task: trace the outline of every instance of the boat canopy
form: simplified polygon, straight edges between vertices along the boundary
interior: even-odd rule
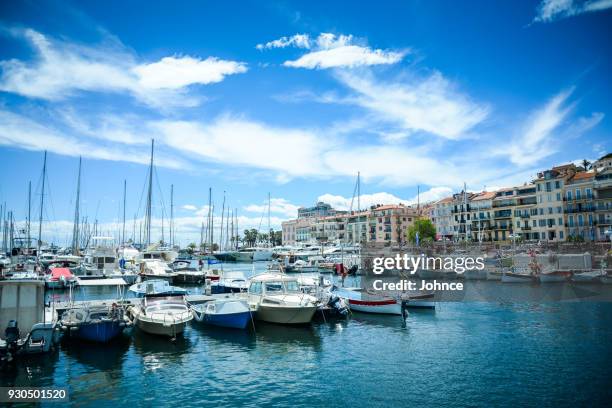
[[[51,280],[54,281],[60,280],[62,277],[66,279],[72,279],[74,276],[71,272],[69,268],[53,268],[51,271]]]

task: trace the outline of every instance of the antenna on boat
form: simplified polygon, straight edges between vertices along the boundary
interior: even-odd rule
[[[226,197],[226,193],[224,190],[223,195],[222,207],[221,216],[220,235],[219,236],[219,250],[222,250],[223,242],[223,225],[224,221],[225,205]]]

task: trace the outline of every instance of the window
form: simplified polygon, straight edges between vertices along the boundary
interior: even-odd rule
[[[537,226],[536,220],[532,220],[532,226],[535,227]]]
[[[558,181],[555,181],[555,188],[558,189],[560,188],[560,181],[556,180]]]
[[[539,208],[539,215],[543,215],[544,213],[544,209],[543,208]]]
[[[557,193],[556,195],[556,199],[557,201],[561,201],[561,193]]]
[[[268,282],[265,282],[265,289],[267,293],[282,292],[283,292],[283,282],[281,281],[272,281]]]
[[[560,239],[564,239],[564,235],[563,231],[559,231],[559,237]]]
[[[579,215],[578,216],[578,226],[583,226],[584,222],[583,215],[581,214]]]
[[[593,198],[592,197],[592,190],[590,188],[586,188],[585,190],[586,196],[589,199]]]
[[[560,207],[557,207],[557,213],[560,214],[562,213],[562,207],[558,206]]]
[[[256,294],[261,294],[261,282],[252,282],[249,288],[249,293]]]
[[[569,218],[569,227],[573,227],[574,225],[574,217],[570,215]]]
[[[575,191],[576,195],[576,200],[580,200],[581,196],[581,191],[580,189],[576,189]]]
[[[562,218],[558,218],[558,225],[562,226],[563,225],[563,221]]]
[[[537,184],[537,191],[541,191],[541,184]]]
[[[553,214],[553,209],[552,207],[548,207],[548,214]]]
[[[552,196],[553,195],[549,194],[547,196],[547,201],[550,202],[552,201]]]
[[[572,194],[571,190],[568,190],[566,193],[567,198],[568,202],[570,200],[572,200]]]
[[[551,182],[546,182],[546,191],[549,192],[551,191]]]

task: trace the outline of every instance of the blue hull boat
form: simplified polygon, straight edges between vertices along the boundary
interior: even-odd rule
[[[131,326],[131,322],[127,319],[123,308],[114,304],[110,307],[85,307],[70,309],[63,313],[59,323],[61,328],[68,336],[87,341],[106,343],[120,336],[126,327]]]
[[[70,334],[82,340],[105,343],[110,341],[122,334],[125,325],[123,325],[117,321],[105,321],[105,322],[85,324],[80,325],[77,330],[73,333]]]
[[[233,299],[221,299],[209,302],[207,304],[195,306],[192,309],[196,320],[206,324],[229,328],[244,329],[246,328],[251,318],[251,313],[247,303],[243,300]]]

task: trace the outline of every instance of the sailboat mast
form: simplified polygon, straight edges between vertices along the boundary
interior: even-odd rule
[[[81,171],[82,160],[79,156],[79,163],[77,181],[77,189],[75,205],[75,211],[73,233],[73,254],[78,256],[79,246],[79,231],[80,215],[79,211],[80,197]]]
[[[230,211],[229,206],[228,204],[227,211],[226,226],[225,245],[225,249],[228,249],[230,240],[229,239],[229,229]]]
[[[268,194],[268,227],[269,241],[270,247],[272,242],[271,231],[271,223],[270,219],[271,205],[271,200],[270,191]]]
[[[31,235],[31,181],[29,181],[28,186],[28,213],[26,230],[27,232],[27,242],[28,248],[30,247]]]
[[[42,222],[43,218],[44,198],[45,183],[46,175],[47,153],[45,149],[44,154],[43,170],[42,177],[41,196],[40,205],[39,222],[37,252],[37,257],[40,258],[40,250],[42,243]]]
[[[174,208],[173,199],[173,184],[171,184],[170,201],[170,239],[169,237],[170,242],[170,246],[173,247],[174,243],[174,238],[173,233],[174,235],[173,224],[173,206]]]
[[[239,231],[238,222],[237,208],[235,208],[235,230],[236,238],[235,249],[238,249]]]
[[[219,249],[222,250],[223,244],[223,228],[224,220],[225,208],[226,194],[224,190],[223,197],[222,207],[221,218],[220,232],[219,243]]]
[[[208,220],[207,218],[208,227],[207,234],[208,232],[207,240],[209,244],[209,250],[212,254],[212,221],[212,189],[213,188],[209,187],[209,191],[208,210]]]
[[[126,225],[125,227],[126,221],[126,179],[124,179],[123,200],[123,224],[122,231],[121,244],[124,245],[125,243],[125,233]]]
[[[151,150],[148,183],[147,206],[146,210],[145,223],[145,240],[146,246],[149,246],[151,242],[151,218],[152,196],[152,186],[153,170],[154,148],[154,138],[151,141]]]

